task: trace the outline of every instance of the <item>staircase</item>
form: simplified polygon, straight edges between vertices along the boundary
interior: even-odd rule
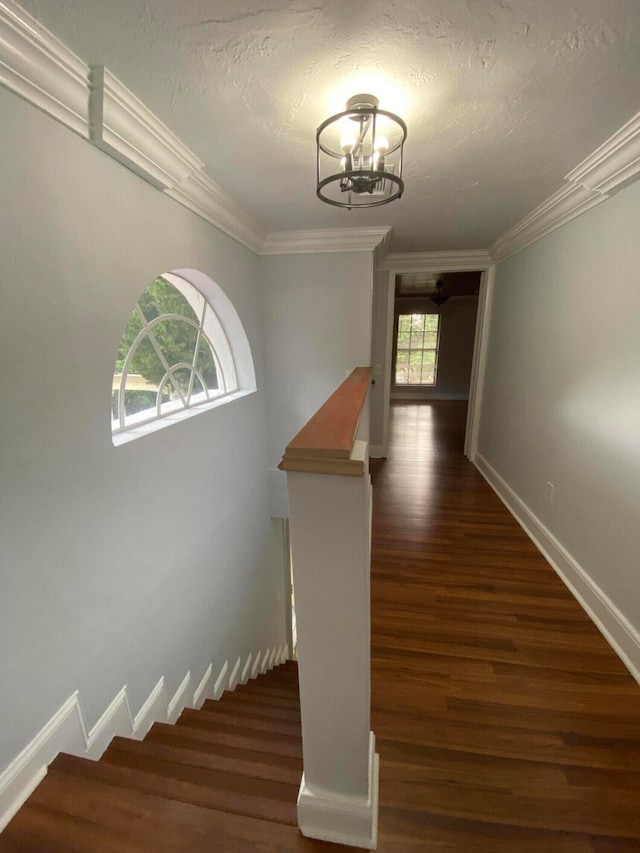
[[[201,710],[185,709],[175,725],[155,723],[143,741],[115,737],[99,762],[64,754],[57,755],[43,781],[0,836],[0,851],[95,851],[99,853],[130,853],[134,851],[226,851],[257,851],[261,853],[299,851],[354,849],[304,839],[297,828],[296,803],[302,772],[302,751],[297,664],[290,661],[215,700],[207,700]]]

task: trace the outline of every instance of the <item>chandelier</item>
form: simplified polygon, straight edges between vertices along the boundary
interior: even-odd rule
[[[438,306],[443,305],[448,300],[450,295],[445,288],[444,281],[441,277],[435,281],[435,288],[433,293],[430,297],[431,301]]]
[[[393,113],[379,109],[377,97],[367,94],[358,94],[349,99],[346,104],[346,110],[327,119],[321,124],[316,133],[317,153],[317,196],[326,203],[350,209],[379,206],[401,197],[404,187],[402,176],[403,147],[408,131],[403,120]]]

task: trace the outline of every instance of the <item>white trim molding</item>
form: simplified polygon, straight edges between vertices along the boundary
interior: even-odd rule
[[[128,89],[103,65],[93,65],[90,71],[90,139],[96,146],[161,190],[169,190],[203,168],[203,163]]]
[[[638,113],[565,177],[567,181],[580,184],[590,190],[607,195],[621,188],[637,178],[640,171],[640,113]]]
[[[373,252],[379,246],[387,243],[391,229],[391,225],[381,227],[364,227],[308,230],[279,232],[272,232],[268,234],[260,253],[264,255],[299,254],[312,253],[366,252]]]
[[[237,679],[227,677],[229,666],[225,660],[214,683],[213,676],[213,664],[209,664],[194,693],[190,693],[191,671],[187,672],[172,697],[167,694],[164,676],[160,678],[135,716],[132,714],[126,685],[118,692],[91,730],[87,729],[79,692],[73,693],[22,751],[0,774],[0,833],[47,773],[47,767],[61,751],[94,760],[99,759],[115,735],[142,740],[155,721],[175,723],[185,707],[200,708],[207,698],[218,699],[233,679],[237,685]],[[288,659],[288,649],[286,645],[269,648],[264,652],[264,671],[272,657],[276,666]],[[251,659],[260,660],[263,653],[259,650],[247,658],[246,670]],[[233,672],[239,671],[240,656]],[[257,675],[254,666],[253,678]]]
[[[336,798],[322,795],[308,788],[303,774],[297,802],[298,825],[304,836],[320,840],[373,850],[377,848],[378,821],[379,758],[375,750],[375,735],[370,731],[369,749],[368,794],[367,798]]]
[[[89,67],[38,21],[30,15],[14,0],[0,0],[0,84],[85,138],[89,136]]]
[[[500,262],[587,211],[640,176],[640,112],[623,126],[566,176],[568,183],[538,206],[522,220],[511,228],[492,245],[489,251],[495,261]]]
[[[592,620],[634,678],[640,683],[640,634],[583,568],[545,526],[483,456],[477,453],[473,462],[491,487],[571,592]]]
[[[493,261],[487,250],[460,250],[458,251],[437,251],[413,253],[392,253],[387,255],[377,268],[398,273],[423,272],[472,271],[483,270],[489,267]]]
[[[570,184],[563,187],[537,207],[522,220],[504,234],[490,247],[490,253],[495,262],[500,262],[535,242],[605,200],[608,196],[602,195],[579,184]]]
[[[258,255],[265,242],[266,230],[234,201],[235,200],[203,171],[192,173],[179,184],[165,190],[167,195]]]

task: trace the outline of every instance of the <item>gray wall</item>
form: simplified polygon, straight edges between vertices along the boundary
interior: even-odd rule
[[[373,255],[367,252],[334,253],[268,256],[261,259],[265,306],[266,371],[268,379],[269,462],[273,467],[279,463],[287,444],[354,367],[370,364],[371,328],[371,306]]]
[[[504,262],[497,267],[478,450],[636,628],[640,629],[640,290],[638,283],[640,252],[637,223],[640,218],[640,183],[635,184]],[[544,501],[545,482],[555,484],[555,500],[551,504]]]
[[[189,669],[196,685],[210,662],[219,667],[224,659],[285,641],[280,552],[267,508],[266,425],[259,259],[27,104],[0,89],[1,137],[0,349],[4,400],[0,422],[0,708],[0,768],[18,752],[77,688],[90,727],[126,683],[134,715],[162,674],[171,696]],[[233,301],[247,332],[256,364],[258,393],[117,448],[112,447],[109,412],[115,351],[136,297],[158,273],[180,267],[197,268],[212,277]]]
[[[396,310],[405,313],[413,311],[436,313],[440,313],[441,319],[436,385],[432,387],[414,387],[392,386],[391,399],[445,399],[468,400],[475,335],[475,328],[478,303],[478,296],[459,296],[450,298],[439,311],[428,298],[414,299],[400,298],[396,300]]]

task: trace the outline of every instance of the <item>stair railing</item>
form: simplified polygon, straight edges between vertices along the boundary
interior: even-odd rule
[[[291,545],[298,640],[298,663],[301,709],[304,771],[298,798],[298,824],[304,836],[371,849],[377,844],[378,766],[374,735],[370,730],[370,593],[371,495],[367,442],[357,437],[368,432],[364,416],[371,369],[357,367],[288,445],[279,468],[286,471],[289,496]]]

